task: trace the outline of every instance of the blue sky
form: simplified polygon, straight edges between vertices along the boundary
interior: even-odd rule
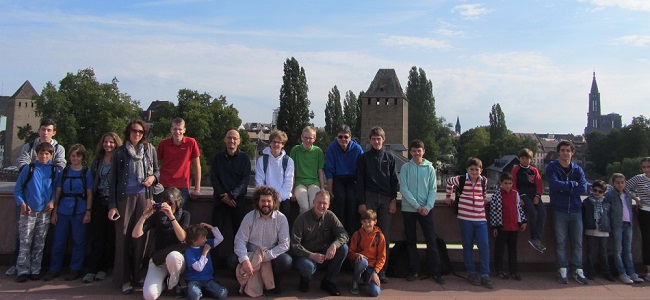
[[[459,1],[214,1],[192,0],[140,1],[0,1],[0,95],[11,95],[27,79],[40,92],[47,81],[57,83],[68,73],[92,66],[100,82],[108,82],[116,76],[121,91],[130,95],[145,108],[154,100],[176,101],[178,89],[187,88],[216,96],[223,95],[239,110],[243,122],[270,122],[273,109],[277,107],[285,59],[294,56],[305,69],[316,126],[323,126],[327,94],[336,84],[341,92],[366,90],[379,68],[394,68],[404,89],[408,81],[408,72],[412,65],[424,69],[433,84],[437,114],[454,123],[458,115],[464,130],[489,123],[488,116],[492,104],[500,103],[510,130],[517,132],[557,133],[582,133],[585,126],[589,91],[594,70],[601,94],[603,113],[618,112],[626,125],[634,115],[649,116],[650,84],[650,1],[639,0]]]

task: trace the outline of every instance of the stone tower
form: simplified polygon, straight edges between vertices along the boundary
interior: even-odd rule
[[[361,113],[361,135],[359,139],[361,145],[369,145],[369,140],[367,135],[372,127],[379,126],[383,128],[386,134],[385,146],[407,157],[408,133],[408,102],[399,82],[398,78],[394,69],[379,69],[369,87],[360,99]]]
[[[36,105],[32,97],[39,96],[29,81],[25,81],[21,87],[10,97],[6,97],[0,96],[0,114],[4,115],[7,117],[4,147],[3,163],[4,167],[16,164],[16,161],[25,142],[18,138],[18,126],[24,126],[28,124],[32,126],[32,131],[37,132],[41,120],[36,115],[35,109]]]

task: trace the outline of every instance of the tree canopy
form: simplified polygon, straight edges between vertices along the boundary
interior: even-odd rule
[[[106,132],[117,132],[120,136],[129,121],[138,117],[141,111],[138,101],[132,100],[130,96],[119,91],[118,81],[115,77],[110,83],[98,83],[93,68],[79,70],[76,74],[69,73],[60,81],[58,89],[52,82],[47,82],[41,93],[36,99],[36,112],[40,117],[53,119],[56,123],[57,134],[55,138],[61,145],[68,147],[76,143],[84,145],[91,157],[99,138]]]
[[[300,143],[300,137],[302,130],[305,126],[309,125],[314,116],[314,112],[309,110],[310,104],[308,97],[308,86],[304,68],[300,67],[298,61],[293,57],[286,59],[284,67],[283,83],[281,87],[279,96],[280,104],[277,120],[277,128],[286,132],[288,139],[286,145],[295,145]]]
[[[333,136],[337,134],[340,127],[344,123],[343,112],[341,102],[341,96],[336,84],[329,93],[328,91],[328,100],[326,104],[325,111],[325,131],[329,136]]]
[[[360,129],[361,115],[359,99],[356,96],[352,90],[346,92],[343,105],[343,123],[351,127],[352,136],[358,138],[360,135]]]

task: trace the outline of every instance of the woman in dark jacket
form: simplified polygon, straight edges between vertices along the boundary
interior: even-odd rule
[[[133,284],[139,284],[141,277],[140,271],[144,252],[146,237],[141,237],[137,239],[132,239],[131,234],[138,217],[142,215],[144,211],[152,201],[152,189],[158,181],[159,171],[156,152],[153,146],[146,142],[146,136],[150,130],[144,121],[139,119],[131,122],[127,125],[124,131],[125,142],[123,146],[116,149],[113,156],[111,173],[109,185],[109,207],[108,218],[115,221],[116,241],[114,268],[114,282],[120,286],[123,294],[132,294]]]
[[[106,278],[107,269],[112,266],[112,258],[114,257],[115,241],[115,234],[114,225],[112,221],[106,218],[109,210],[109,179],[111,170],[113,154],[115,149],[122,146],[122,141],[118,135],[112,131],[103,135],[100,141],[97,145],[95,156],[91,165],[91,171],[94,177],[94,185],[95,189],[93,195],[92,211],[90,227],[91,237],[91,252],[88,258],[88,271],[82,280],[87,283],[96,280],[100,281]]]
[[[185,262],[183,254],[186,247],[184,243],[186,236],[186,230],[190,223],[190,213],[182,209],[183,205],[183,197],[177,188],[172,187],[165,190],[162,195],[162,203],[148,206],[136,224],[131,236],[136,239],[142,237],[148,230],[155,229],[154,242],[155,248],[149,264],[143,287],[143,299],[148,300],[158,299],[163,291],[165,284],[168,290],[174,289],[176,297],[183,297],[182,292],[178,284],[181,273],[185,270]],[[168,276],[167,282],[163,281]]]

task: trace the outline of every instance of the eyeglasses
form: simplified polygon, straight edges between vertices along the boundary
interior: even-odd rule
[[[595,194],[603,194],[604,192],[603,190],[599,189],[592,189],[592,192]]]
[[[142,135],[144,134],[144,130],[132,129],[131,130],[132,133],[137,133]]]
[[[338,135],[338,139],[348,139],[351,137],[348,135]]]
[[[284,143],[281,141],[273,141],[270,143],[278,145],[279,143],[279,145],[283,145]]]

